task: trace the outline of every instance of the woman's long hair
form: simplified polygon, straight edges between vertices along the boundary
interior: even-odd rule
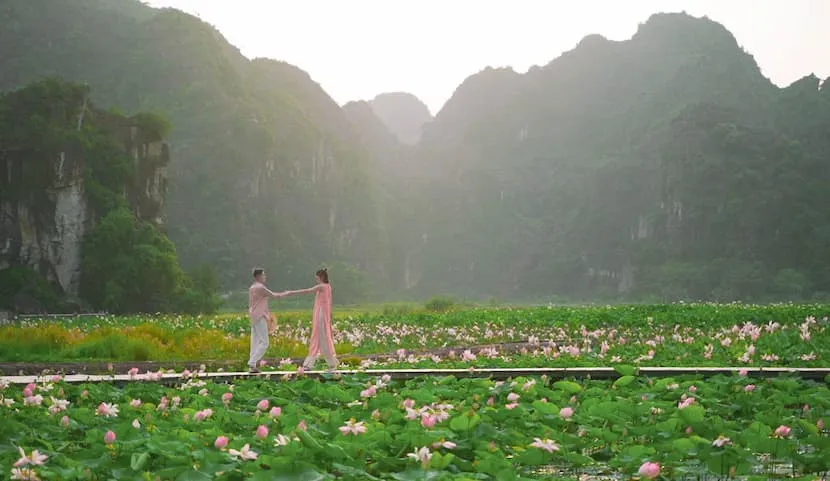
[[[327,268],[323,268],[323,269],[318,270],[315,274],[321,279],[323,283],[328,284],[329,282],[329,278],[327,270]]]

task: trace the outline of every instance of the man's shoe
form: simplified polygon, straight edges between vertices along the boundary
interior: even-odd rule
[[[253,374],[257,374],[261,372],[256,368],[255,367],[251,367],[250,369],[249,367],[249,373]]]

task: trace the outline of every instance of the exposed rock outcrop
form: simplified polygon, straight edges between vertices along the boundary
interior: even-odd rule
[[[2,100],[17,117],[40,118],[46,125],[23,125],[19,130],[34,134],[34,138],[14,137],[14,131],[0,139],[0,167],[5,175],[0,185],[0,270],[15,266],[24,266],[35,270],[70,296],[78,295],[84,237],[100,216],[89,200],[89,175],[86,164],[87,156],[91,155],[89,144],[91,136],[110,136],[117,145],[111,155],[128,155],[132,158],[134,170],[132,181],[123,186],[130,207],[138,219],[162,223],[162,209],[167,187],[166,166],[169,160],[168,146],[157,134],[139,125],[137,119],[95,110],[88,103],[86,92],[72,98],[48,98],[32,96],[42,102],[55,102],[44,107],[33,103],[28,111],[22,90],[4,96]]]

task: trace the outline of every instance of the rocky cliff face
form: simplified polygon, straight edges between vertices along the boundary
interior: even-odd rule
[[[82,96],[65,102],[41,107],[53,115],[40,116],[48,125],[33,132],[45,135],[59,133],[60,140],[45,139],[43,144],[30,143],[23,137],[4,136],[0,141],[0,167],[5,175],[0,188],[0,270],[15,266],[24,266],[35,270],[70,296],[78,294],[84,236],[95,224],[99,214],[90,202],[86,160],[90,154],[83,132],[109,133],[122,150],[122,154],[131,156],[134,169],[133,181],[123,186],[131,208],[137,218],[162,223],[161,215],[166,189],[166,168],[169,158],[167,143],[149,135],[131,120],[117,115],[93,111],[88,104],[86,96]],[[6,104],[15,106],[4,111],[37,118],[40,113],[20,111],[23,106],[13,98],[18,93],[14,92],[3,97]]]

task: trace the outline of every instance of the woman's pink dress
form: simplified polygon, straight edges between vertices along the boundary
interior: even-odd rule
[[[308,356],[312,356],[327,355],[334,356],[335,351],[331,323],[331,286],[328,284],[319,284],[317,288],[313,310],[313,317],[311,337]],[[321,325],[323,329],[322,336],[319,330]],[[321,342],[325,342],[325,346],[321,346]]]

